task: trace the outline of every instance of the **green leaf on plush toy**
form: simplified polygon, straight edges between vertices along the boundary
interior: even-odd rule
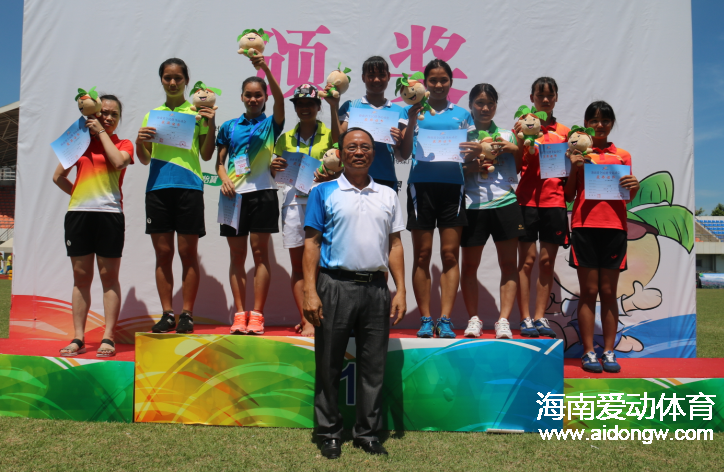
[[[419,72],[415,72],[410,78],[414,80],[421,81],[422,81],[425,79],[424,74],[425,73]]]
[[[396,82],[395,95],[399,95],[398,94],[404,86],[405,87],[409,86],[409,77],[406,73],[402,72],[402,77],[398,78]]]
[[[518,118],[521,116],[531,113],[531,109],[527,106],[523,105],[519,107],[514,116],[514,118]]]
[[[87,95],[87,93],[84,89],[80,88],[78,88],[78,94],[75,96],[74,101],[76,101],[82,96]]]
[[[196,91],[201,90],[209,90],[216,94],[217,95],[221,95],[221,90],[219,89],[213,88],[206,86],[206,84],[201,81],[197,81],[192,88],[189,94],[189,95],[193,95]]]
[[[270,39],[269,35],[261,28],[257,29],[259,30],[251,29],[245,29],[237,38],[237,43],[244,36],[249,33],[254,33],[258,35],[267,43]]]
[[[575,125],[574,125],[569,132],[566,138],[570,138],[573,133],[577,132],[581,132],[587,134],[592,137],[596,136],[595,135],[595,130],[592,128],[585,128],[581,126]]]
[[[88,91],[87,92],[83,89],[82,88],[78,88],[78,93],[75,98],[74,100],[76,101],[81,97],[87,95],[91,97],[91,99],[96,100],[98,99],[98,92],[95,91],[95,86]]]
[[[537,116],[540,120],[544,121],[546,120],[548,115],[547,114],[546,112],[541,111],[539,112],[534,112],[534,115]]]

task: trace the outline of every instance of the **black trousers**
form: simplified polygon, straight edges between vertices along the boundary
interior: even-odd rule
[[[318,425],[317,434],[321,439],[342,439],[343,421],[338,405],[340,378],[344,357],[350,336],[350,331],[354,328],[356,345],[356,423],[353,430],[353,437],[366,440],[377,440],[376,432],[381,428],[381,415],[382,391],[389,335],[390,293],[384,278],[368,283],[359,283],[337,279],[333,276],[320,272],[317,284],[317,291],[322,303],[323,316],[320,327],[315,328],[315,358],[316,362],[315,413]]]

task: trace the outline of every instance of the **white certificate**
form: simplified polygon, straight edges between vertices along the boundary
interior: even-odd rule
[[[467,142],[467,130],[431,130],[419,128],[415,156],[415,160],[426,162],[451,162],[464,163],[464,157],[460,151],[459,145],[464,142]]]
[[[282,157],[287,161],[287,167],[284,171],[275,173],[275,182],[285,184],[294,187],[302,193],[306,195],[311,191],[314,179],[314,171],[321,165],[320,161],[306,154],[295,152],[284,151]]]
[[[498,156],[497,158],[498,164],[494,164],[495,171],[488,173],[487,178],[482,177],[481,173],[477,173],[477,178],[480,183],[507,183],[511,185],[516,185],[519,181],[515,163],[515,157],[511,154],[507,153]]]
[[[162,144],[185,149],[191,149],[196,124],[195,115],[191,114],[167,111],[155,110],[150,110],[146,127],[154,127],[156,131],[155,137],[147,142]]]
[[[570,175],[571,164],[570,160],[565,155],[568,149],[568,142],[563,143],[549,144],[539,144],[539,151],[540,173],[541,179],[556,178],[563,178]]]
[[[584,164],[584,175],[585,197],[588,200],[630,200],[630,191],[622,187],[619,183],[620,178],[624,176],[630,175],[630,166],[626,165],[612,165],[590,164]]]
[[[362,128],[370,133],[373,137],[374,141],[389,144],[395,144],[390,132],[391,128],[397,128],[399,121],[399,112],[364,108],[351,108],[349,114],[349,122],[348,129],[354,127]]]
[[[87,149],[90,143],[90,134],[88,128],[85,127],[86,119],[82,117],[75,122],[57,139],[50,144],[52,148],[65,170],[74,165]]]
[[[240,211],[242,200],[242,194],[235,194],[235,197],[227,197],[220,191],[218,210],[217,223],[224,224],[233,227],[238,232]]]

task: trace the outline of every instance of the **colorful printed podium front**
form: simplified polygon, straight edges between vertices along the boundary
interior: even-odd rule
[[[135,422],[146,422],[309,428],[314,427],[313,408],[315,367],[313,339],[297,337],[264,337],[213,335],[185,335],[137,333],[136,337]],[[541,428],[562,429],[562,420],[538,418],[538,392],[563,393],[563,348],[560,340],[511,340],[469,339],[455,340],[392,338],[390,342],[387,360],[383,407],[387,430],[485,431],[491,429],[517,430],[533,432]],[[340,390],[340,401],[347,426],[351,426],[354,418],[355,392],[355,344],[353,338],[348,345]]]

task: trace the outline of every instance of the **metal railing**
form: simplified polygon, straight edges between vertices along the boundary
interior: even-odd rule
[[[0,168],[0,180],[7,181],[12,181],[16,180],[16,172],[14,169],[8,168]]]
[[[14,228],[0,228],[0,242],[5,242],[14,237]]]

